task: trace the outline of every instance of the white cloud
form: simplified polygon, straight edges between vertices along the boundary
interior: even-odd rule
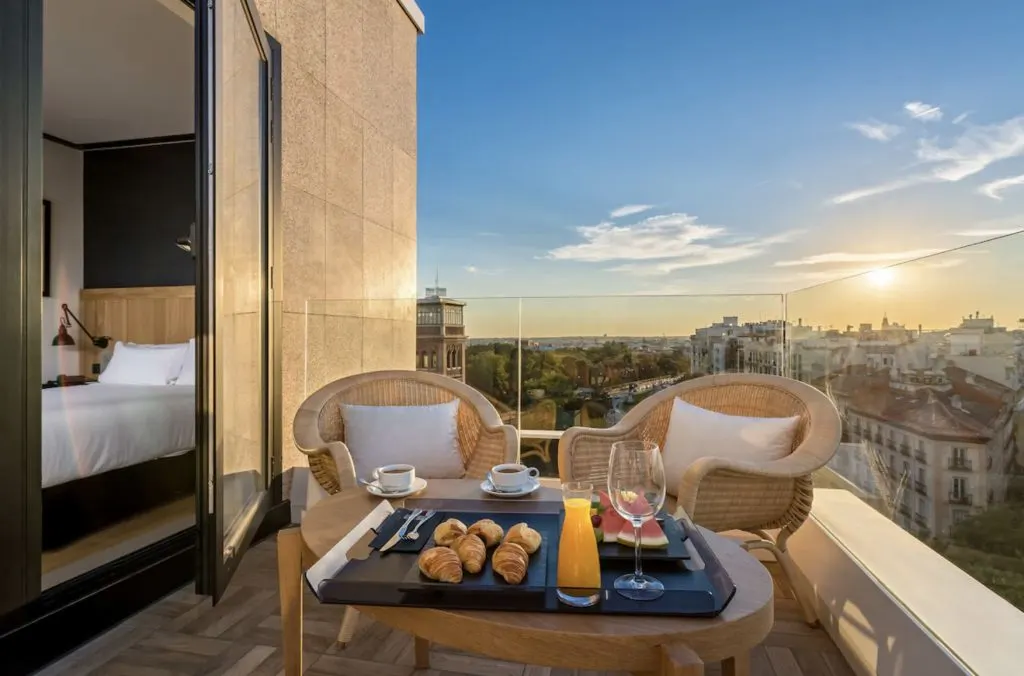
[[[896,125],[885,123],[873,119],[863,122],[847,123],[847,127],[856,131],[866,138],[882,142],[887,142],[902,132],[902,128]]]
[[[609,217],[615,219],[638,214],[652,209],[655,205],[635,204],[624,205],[609,212]]]
[[[924,263],[923,267],[934,269],[946,269],[961,266],[964,262],[964,260],[960,258],[951,258],[947,259],[940,259]]]
[[[877,195],[901,189],[932,180],[927,177],[921,176],[912,176],[905,178],[899,179],[886,183],[854,190],[836,196],[830,199],[831,204],[842,204]]]
[[[902,262],[939,253],[943,249],[918,249],[914,250],[891,252],[862,253],[846,252],[832,252],[808,256],[800,259],[779,261],[773,263],[775,267],[806,266],[829,264],[868,264],[872,265]]]
[[[546,257],[555,260],[589,262],[627,261],[609,269],[612,271],[641,275],[662,275],[679,269],[728,264],[761,255],[769,247],[789,240],[798,233],[792,231],[761,238],[740,238],[729,236],[725,228],[700,224],[695,217],[683,212],[649,217],[632,224],[617,225],[609,222],[575,228],[583,241],[551,250]]]
[[[972,111],[967,111],[960,114],[955,117],[952,121],[953,124],[960,124],[965,121]]]
[[[997,237],[1016,233],[1020,232],[1024,229],[1020,228],[1014,228],[1000,229],[994,228],[990,229],[982,228],[974,228],[950,233],[956,236],[967,237]]]
[[[998,179],[982,185],[978,188],[978,192],[991,198],[1002,201],[1002,197],[999,193],[1008,188],[1020,185],[1024,185],[1024,174]]]
[[[476,233],[478,237],[500,237],[500,234],[495,232],[484,231]]]
[[[858,189],[831,198],[832,204],[842,204],[868,197],[925,183],[944,182],[955,182],[979,173],[994,163],[1024,154],[1024,115],[997,124],[981,126],[970,126],[948,146],[944,146],[933,140],[927,139],[919,140],[915,154],[919,164],[930,167],[927,172],[897,179],[885,183]]]
[[[505,271],[501,269],[486,269],[473,265],[469,265],[462,268],[468,273],[472,275],[498,275]]]
[[[914,101],[905,103],[904,109],[910,117],[924,121],[938,121],[942,119],[943,113],[939,106],[934,106],[918,101]]]

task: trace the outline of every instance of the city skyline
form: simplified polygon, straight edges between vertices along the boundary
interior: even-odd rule
[[[1024,64],[1011,26],[1024,9],[1005,2],[979,13],[955,3],[934,3],[925,13],[912,6],[750,6],[739,12],[658,2],[637,6],[567,2],[552,6],[456,6],[427,1],[432,23],[420,46],[421,126],[418,258],[422,289],[440,267],[443,282],[457,297],[785,291],[1020,230],[1024,223],[1024,101],[1009,84]],[[951,258],[941,263],[948,274],[970,268],[975,276],[996,266]],[[480,39],[495,24],[519,39]],[[824,306],[820,323],[845,322]],[[920,319],[921,323],[942,323],[942,313]],[[1016,315],[1018,310],[992,308],[996,315]],[[934,49],[936,44],[960,45],[959,49]]]

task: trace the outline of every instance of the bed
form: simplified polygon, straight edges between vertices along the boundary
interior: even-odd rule
[[[195,441],[195,388],[187,385],[123,385],[94,383],[42,390],[41,466],[43,514],[43,550],[53,550],[134,515],[194,494],[196,478]],[[94,334],[146,344],[179,343],[194,335],[194,311],[192,287],[151,287],[128,289],[84,289],[81,296],[82,320]],[[79,342],[83,373],[89,373],[101,355],[84,341]]]

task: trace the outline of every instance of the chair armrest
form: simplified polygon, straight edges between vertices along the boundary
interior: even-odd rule
[[[795,479],[809,475],[824,464],[818,454],[810,446],[809,442],[805,441],[791,454],[780,459],[763,461],[737,460],[711,456],[699,458],[686,469],[678,487],[676,495],[679,503],[689,514],[693,514],[701,480],[713,472],[724,472],[754,478],[777,479]]]
[[[335,494],[343,490],[354,488],[357,484],[354,465],[350,451],[343,442],[326,442],[321,447],[312,449],[304,448],[296,444],[297,448],[308,457],[310,469],[320,486],[329,494]]]
[[[493,466],[498,464],[519,462],[519,436],[515,426],[504,424],[492,426],[481,423],[480,433],[470,459],[466,468],[466,476],[470,478],[484,478]]]

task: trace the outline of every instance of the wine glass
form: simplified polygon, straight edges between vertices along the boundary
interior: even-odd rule
[[[664,584],[641,571],[641,528],[644,523],[654,518],[663,505],[666,494],[665,477],[660,450],[657,444],[647,441],[620,441],[612,444],[608,476],[608,493],[613,507],[627,521],[632,524],[634,531],[635,566],[634,573],[624,575],[615,580],[614,587],[620,595],[633,600],[644,601],[655,600],[664,593]]]

